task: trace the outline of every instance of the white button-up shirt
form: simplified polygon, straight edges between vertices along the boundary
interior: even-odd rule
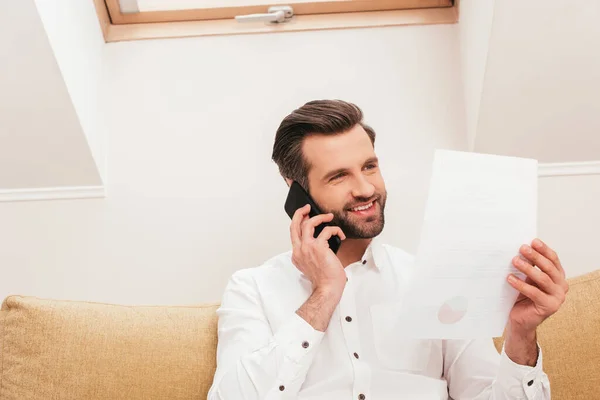
[[[503,351],[499,355],[491,339],[461,340],[396,339],[389,329],[399,329],[393,324],[394,306],[410,281],[414,265],[412,256],[399,249],[373,241],[361,260],[346,267],[347,283],[340,301],[333,314],[326,332],[318,332],[295,312],[312,294],[312,283],[291,263],[291,251],[275,257],[258,268],[240,270],[233,275],[226,289],[219,310],[217,368],[207,400],[287,399],[318,400],[386,400],[390,399],[427,400],[453,399],[458,400],[507,399],[550,400],[549,380],[542,369],[542,354],[539,348],[537,366],[531,367],[515,364]]]

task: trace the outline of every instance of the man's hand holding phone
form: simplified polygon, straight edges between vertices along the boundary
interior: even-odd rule
[[[295,212],[290,227],[290,232],[293,249],[292,256],[292,263],[313,283],[313,290],[325,290],[343,291],[346,281],[346,276],[341,262],[328,246],[328,239],[334,235],[338,235],[342,240],[346,237],[338,226],[326,226],[317,238],[313,237],[315,228],[323,222],[330,222],[333,218],[333,214],[322,214],[309,218],[310,205],[307,204]]]
[[[334,226],[326,226],[316,239],[314,236],[315,227],[324,222],[331,222],[333,214],[322,214],[309,218],[310,205],[307,204],[295,212],[290,227],[290,234],[293,248],[292,255],[292,262],[311,282],[313,286],[313,294],[297,312],[303,318],[317,330],[325,331],[332,314],[340,299],[346,283],[346,276],[343,266],[337,256],[329,247],[328,240],[334,235],[338,235],[342,240],[346,238],[340,227]]]

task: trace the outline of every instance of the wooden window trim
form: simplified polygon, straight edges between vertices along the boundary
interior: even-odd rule
[[[152,23],[208,20],[231,19],[238,15],[265,13],[269,7],[269,2],[260,5],[211,8],[183,10],[154,11],[122,14],[120,9],[119,0],[105,0],[113,24]],[[336,0],[305,2],[298,3],[292,0],[285,4],[293,6],[295,16],[306,15],[374,11],[437,8],[452,6],[452,0]],[[227,0],[223,0],[224,5]]]
[[[138,15],[135,20],[140,22],[125,22],[122,18],[118,24],[108,11],[107,4],[119,0],[94,0],[104,36],[106,42],[113,42],[135,40],[165,38],[179,38],[195,36],[208,36],[307,31],[353,28],[383,27],[390,26],[440,24],[450,24],[458,22],[458,0],[454,0],[454,6],[434,7],[415,9],[346,12],[340,13],[311,13],[310,9],[303,15],[295,15],[292,21],[280,24],[250,23],[240,23],[232,19],[199,20],[185,21],[167,21],[165,14],[170,12],[152,12],[152,18],[165,21],[161,22],[141,22],[139,14],[126,14],[129,16]],[[433,0],[440,4],[448,4],[449,0]],[[386,0],[379,3],[381,7],[391,4]],[[408,5],[413,0],[406,0]],[[299,5],[294,5],[295,12]],[[192,10],[175,12],[191,12]]]

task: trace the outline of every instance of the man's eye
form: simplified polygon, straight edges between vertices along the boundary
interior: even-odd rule
[[[342,173],[340,173],[336,175],[331,178],[330,181],[336,180],[341,178],[346,174]]]
[[[369,164],[364,168],[368,169],[372,169],[376,168],[376,164]]]

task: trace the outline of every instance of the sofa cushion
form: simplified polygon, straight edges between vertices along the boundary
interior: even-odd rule
[[[215,370],[217,332],[216,305],[192,306],[129,306],[84,302],[48,300],[31,297],[9,296],[4,300],[0,314],[0,400],[44,400],[48,399],[73,400],[145,400],[152,399],[192,400],[205,399]]]
[[[549,375],[553,400],[586,400],[599,398],[600,382],[600,270],[568,280],[570,288],[566,301],[558,312],[542,323],[538,330],[538,341],[543,352],[544,371]],[[501,351],[503,338],[495,338],[496,348]]]

